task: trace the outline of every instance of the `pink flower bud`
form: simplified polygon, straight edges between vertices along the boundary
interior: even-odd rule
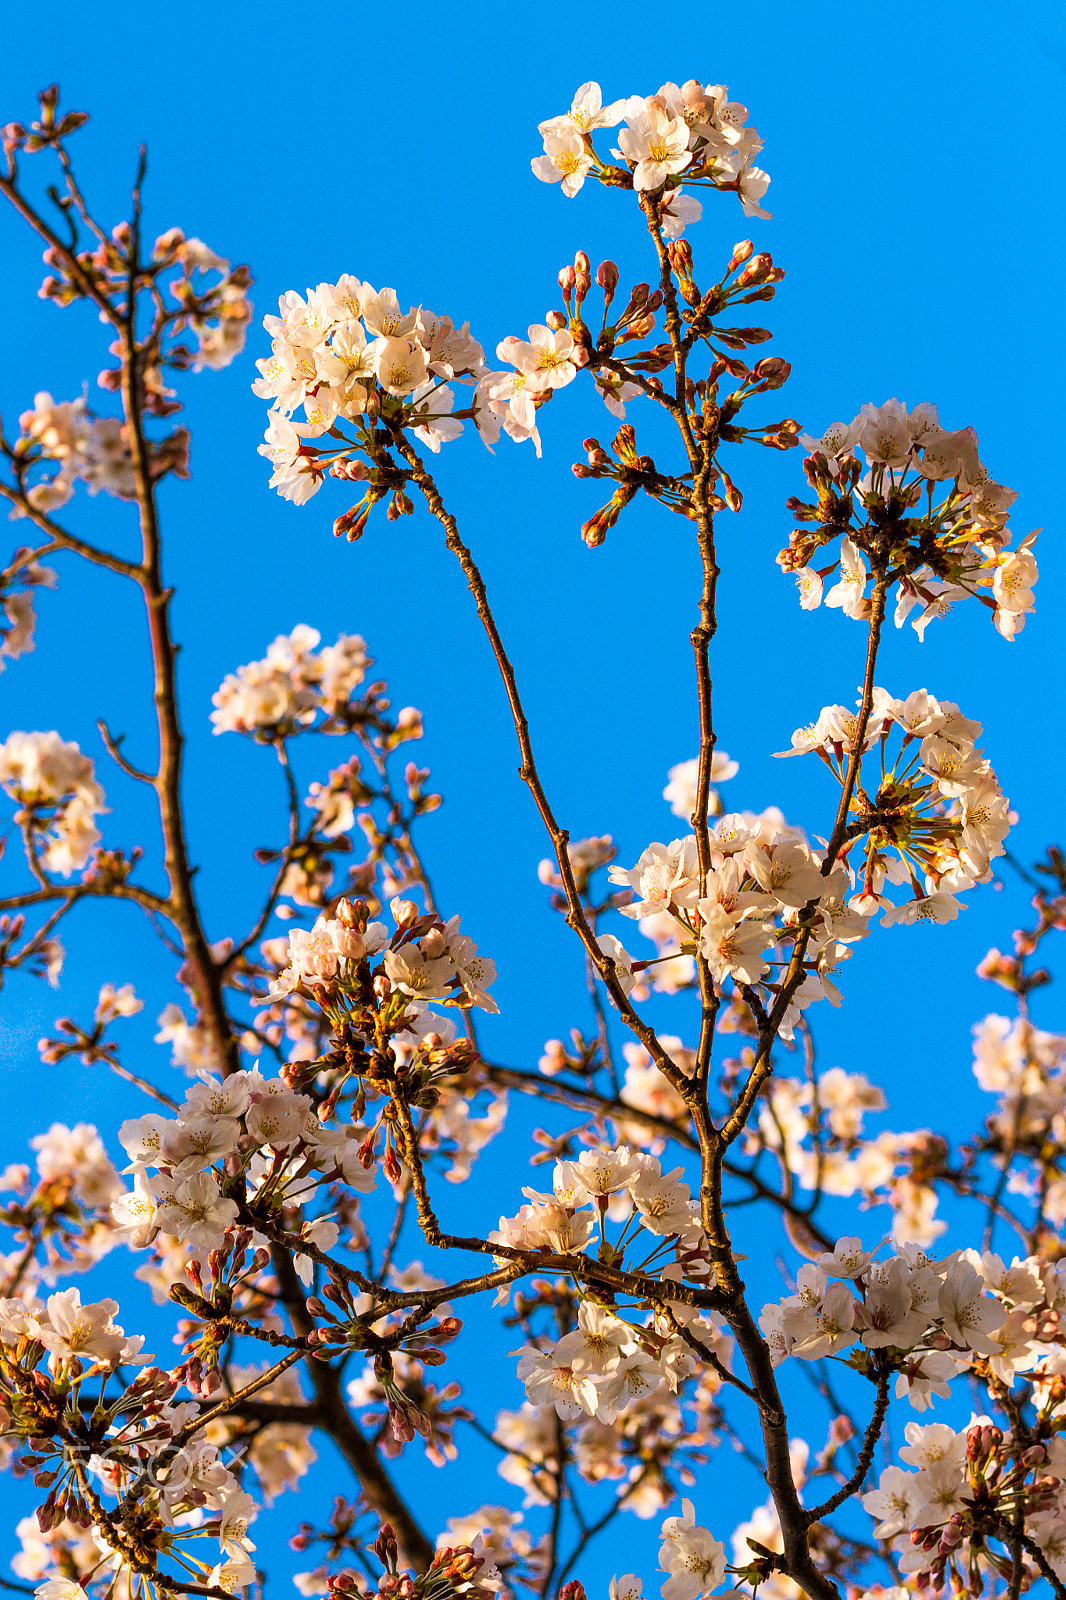
[[[610,260],[605,260],[599,264],[596,273],[596,281],[599,287],[604,289],[608,296],[613,297],[619,280],[619,270],[616,264]]]

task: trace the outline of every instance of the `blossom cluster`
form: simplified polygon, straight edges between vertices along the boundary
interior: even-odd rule
[[[119,418],[95,415],[83,398],[58,403],[47,391],[36,394],[33,408],[19,416],[21,435],[15,447],[15,459],[24,472],[42,462],[59,462],[59,471],[29,486],[25,500],[36,511],[47,514],[69,502],[78,481],[84,482],[91,494],[102,491],[127,501],[137,497],[137,475],[128,425]],[[154,481],[168,472],[188,476],[188,434],[180,428],[170,436],[149,446],[149,471]]]
[[[820,439],[801,436],[811,453],[804,465],[818,502],[788,501],[798,524],[777,562],[797,577],[802,608],[813,609],[824,601],[857,621],[870,618],[872,601],[866,592],[875,560],[898,586],[895,625],[900,626],[916,606],[920,608],[913,625],[921,638],[929,622],[945,614],[958,601],[972,594],[993,610],[996,629],[1010,641],[1024,625],[1025,615],[1033,609],[1037,566],[1031,550],[1037,532],[1026,536],[1014,551],[1006,549],[1008,513],[1017,493],[995,481],[980,459],[974,429],[944,430],[933,405],[925,401],[910,409],[894,398],[877,407],[867,403],[849,424],[834,423]],[[840,560],[820,569],[812,565],[816,552],[840,535]],[[839,569],[838,582],[824,594],[824,580]],[[867,520],[856,520],[856,500]],[[863,473],[856,450],[865,455],[866,469]]]
[[[282,743],[302,731],[356,736],[368,761],[356,752],[308,787],[304,802],[313,819],[301,828],[294,807],[290,822],[297,832],[283,852],[266,849],[256,853],[260,862],[283,860],[277,893],[305,906],[324,907],[334,874],[336,857],[351,853],[350,836],[358,825],[370,850],[365,860],[350,870],[349,887],[368,895],[380,873],[380,899],[389,899],[421,883],[420,870],[410,847],[409,823],[440,806],[440,797],[427,789],[428,770],[409,761],[404,771],[405,802],[388,767],[388,758],[398,747],[423,736],[422,714],[410,705],[393,712],[384,682],[364,683],[372,663],[362,636],[342,634],[333,645],[321,647],[318,631],[303,624],[274,640],[263,659],[247,663],[226,677],[215,695],[211,719],[216,733],[238,732],[275,747],[288,766]],[[293,915],[290,907],[280,907],[280,916]]]
[[[69,1126],[56,1122],[29,1141],[35,1155],[34,1172],[28,1164],[12,1163],[0,1175],[0,1189],[13,1197],[4,1205],[4,1220],[30,1228],[40,1236],[41,1246],[33,1260],[6,1257],[9,1271],[17,1264],[19,1293],[25,1294],[42,1283],[53,1284],[61,1278],[91,1270],[117,1243],[110,1210],[111,1203],[122,1191],[122,1181],[111,1161],[95,1126],[84,1122]],[[14,1278],[8,1277],[9,1292],[14,1293]],[[0,1268],[6,1259],[0,1254]]]
[[[223,369],[241,352],[253,310],[247,294],[252,279],[246,266],[233,267],[202,241],[173,226],[156,238],[148,258],[134,261],[138,240],[129,222],[121,222],[106,235],[96,229],[96,248],[78,254],[79,273],[72,274],[65,254],[52,246],[43,258],[55,271],[44,278],[39,296],[65,306],[82,294],[90,281],[98,293],[122,302],[129,291],[131,269],[137,272],[137,288],[151,290],[154,315],[151,330],[141,342],[139,363],[144,410],[150,415],[165,416],[179,409],[162,380],[163,369]],[[99,386],[113,391],[121,386],[121,367],[102,371]],[[196,336],[196,350],[173,338],[189,331]],[[121,342],[114,343],[109,353],[121,356]]]
[[[144,1336],[129,1337],[112,1321],[119,1305],[111,1299],[83,1306],[79,1290],[75,1287],[51,1294],[40,1314],[27,1300],[17,1297],[0,1300],[0,1340],[5,1345],[14,1345],[24,1339],[41,1345],[48,1353],[49,1370],[54,1373],[70,1362],[77,1377],[113,1372],[118,1366],[132,1363],[141,1364],[150,1358],[139,1355]]]
[[[277,636],[263,659],[240,666],[235,674],[228,674],[211,701],[216,708],[210,715],[215,733],[240,732],[267,739],[281,738],[310,725],[321,715],[327,723],[343,711],[355,689],[363,682],[370,662],[363,637],[356,635],[341,635],[335,644],[318,649],[322,636],[313,628],[301,623],[288,635]]]
[[[879,1262],[855,1237],[848,1237],[798,1271],[795,1293],[764,1309],[759,1323],[776,1364],[790,1355],[813,1361],[860,1345],[865,1352],[888,1351],[898,1373],[897,1394],[907,1394],[919,1410],[930,1404],[930,1393],[947,1396],[949,1380],[976,1356],[1007,1363],[1007,1371],[1021,1370],[1010,1365],[1019,1330],[1005,1328],[1008,1312],[986,1288],[985,1270],[992,1274],[998,1257],[974,1264],[973,1253],[957,1252],[935,1262],[919,1246],[901,1246],[899,1253]],[[1063,1292],[1052,1268],[1055,1298]],[[1037,1285],[1037,1302],[1043,1300],[1043,1288]]]
[[[12,732],[0,747],[0,786],[19,803],[30,849],[43,869],[66,876],[83,867],[101,836],[92,819],[104,809],[104,792],[95,778],[93,763],[73,742],[63,741],[56,731],[44,732]]]
[[[1041,1213],[1053,1227],[1061,1229],[1066,1220],[1066,1181],[1057,1158],[1048,1166],[1045,1159],[1063,1146],[1066,1129],[1066,1036],[1038,1028],[1026,1017],[1009,1018],[991,1013],[974,1025],[974,1074],[981,1089],[999,1096],[996,1110],[987,1118],[988,1133],[996,1145],[1025,1159],[1025,1167],[1018,1163],[1010,1175],[1009,1186],[1012,1191],[1040,1198]]]
[[[667,1581],[661,1587],[662,1600],[697,1600],[698,1596],[712,1592],[723,1582],[725,1575],[724,1546],[695,1521],[695,1512],[692,1500],[682,1499],[682,1515],[665,1519],[662,1528],[663,1543],[659,1555],[660,1568],[668,1573]]]
[[[657,1158],[623,1145],[615,1149],[586,1149],[577,1160],[556,1163],[551,1195],[524,1188],[528,1201],[514,1218],[503,1217],[488,1241],[521,1250],[580,1253],[598,1236],[600,1252],[618,1265],[643,1231],[642,1248],[654,1241],[643,1267],[661,1257],[655,1270],[663,1281],[663,1306],[652,1314],[647,1326],[634,1326],[612,1309],[585,1299],[578,1308],[577,1327],[549,1348],[529,1346],[521,1353],[518,1368],[529,1400],[536,1406],[554,1405],[558,1415],[568,1421],[584,1415],[610,1424],[631,1401],[650,1394],[665,1382],[674,1394],[697,1365],[679,1328],[698,1320],[693,1307],[670,1299],[670,1285],[684,1274],[700,1276],[705,1247],[698,1205],[680,1178],[681,1168],[665,1175]],[[609,1240],[607,1221],[621,1225],[617,1239]]]
[[[478,385],[478,424],[483,440],[490,448],[503,429],[516,443],[531,439],[539,458],[542,444],[536,422],[536,413],[593,361],[598,394],[612,414],[624,421],[626,403],[642,392],[639,385],[624,378],[597,358],[631,340],[643,340],[653,331],[662,296],[660,291],[652,293],[647,284],[635,285],[622,309],[614,309],[610,323],[606,320],[620,280],[616,264],[604,260],[596,270],[595,281],[604,293],[604,329],[594,350],[589,329],[582,317],[582,305],[592,285],[591,263],[583,251],[576,252],[573,265],[562,268],[558,279],[568,312],[549,310],[543,322],[529,325],[525,339],[509,334],[496,345],[497,358],[508,365],[505,370],[485,372]],[[629,356],[629,366],[657,372],[666,363],[661,346]],[[579,476],[601,476],[601,452],[592,451],[597,469],[574,466]],[[585,441],[589,449],[596,441]]]
[[[866,917],[882,913],[882,924],[953,921],[961,906],[955,895],[991,878],[990,862],[1002,854],[1011,819],[1009,805],[988,762],[974,744],[982,725],[963,716],[955,703],[937,700],[923,688],[900,700],[875,687],[862,744],[862,755],[876,748],[878,785],[871,797],[862,787],[862,768],[850,812],[856,831],[866,836],[863,891],[852,903]],[[793,732],[791,749],[779,755],[819,752],[841,780],[859,734],[858,714],[840,705],[823,708],[815,722]],[[911,898],[896,906],[883,892],[886,883],[911,888]],[[886,745],[896,729],[902,740],[893,765],[888,766]]]
[[[14,660],[34,649],[35,615],[32,590],[36,587],[55,587],[55,571],[35,561],[26,546],[15,551],[10,567],[0,574],[0,671],[6,659]]]
[[[333,1073],[331,1095],[338,1095],[348,1078],[357,1079],[354,1104],[361,1116],[366,1104],[397,1094],[422,1110],[421,1149],[448,1151],[447,1179],[457,1183],[468,1177],[474,1158],[504,1125],[508,1096],[487,1082],[469,1039],[459,1036],[449,1015],[430,1006],[498,1011],[488,989],[497,976],[494,961],[479,954],[473,939],[461,932],[458,916],[445,923],[435,914],[420,914],[414,902],[396,897],[389,903],[395,930],[369,920],[366,902],[337,901],[335,917],[320,916],[311,930],[293,929],[286,940],[267,941],[274,974],[262,1005],[259,1035],[276,1040],[281,1027],[296,1041],[289,1057],[296,1075],[324,1070]],[[372,1163],[377,1133],[384,1132],[383,1170],[390,1181],[398,1181],[406,1155],[394,1120],[379,1111],[376,1121],[361,1133],[364,1164]],[[473,1101],[486,1088],[491,1098],[482,1115],[476,1115]],[[321,1028],[324,1022],[333,1032],[325,1055],[321,1055]]]
[[[582,1412],[567,1428],[567,1451],[583,1481],[593,1484],[615,1483],[617,1496],[627,1511],[644,1520],[662,1513],[675,1497],[673,1475],[687,1452],[694,1461],[721,1441],[721,1414],[717,1400],[722,1382],[714,1366],[705,1363],[691,1381],[675,1394],[668,1382],[656,1381],[653,1371],[644,1393],[629,1394],[612,1422]],[[562,1390],[549,1393],[549,1403],[537,1407],[527,1399],[518,1410],[497,1413],[495,1436],[508,1452],[498,1468],[501,1477],[523,1490],[526,1505],[550,1504],[555,1495],[560,1420],[554,1404]],[[728,1334],[705,1319],[696,1330],[702,1346],[713,1352],[724,1371],[730,1365],[732,1344]],[[651,1329],[643,1329],[641,1336],[650,1338]]]
[[[620,961],[634,1001],[646,998],[651,989],[672,994],[695,983],[695,963],[693,953],[682,953],[682,942],[690,942],[690,929],[658,905],[646,910],[636,907],[640,931],[655,943],[658,952],[654,962],[632,965],[632,959],[612,936],[604,936],[612,954]],[[659,1115],[661,1108],[678,1100],[674,1090],[654,1067],[643,1048],[630,1042],[622,1047],[629,1066],[622,1095],[631,1104]],[[618,852],[610,835],[567,841],[567,855],[578,893],[587,896],[592,875],[615,860]],[[675,815],[689,819],[695,809],[699,760],[694,758],[671,767],[663,794]],[[747,812],[733,813],[733,818],[753,833],[770,844],[778,832],[787,832],[801,839],[800,830],[787,830],[783,814],[775,807],[758,814]],[[566,902],[556,860],[546,859],[538,864],[538,879],[556,891],[552,907],[565,912]],[[736,775],[740,765],[722,749],[713,752],[710,775],[713,783],[723,783]],[[550,1041],[540,1067],[549,1077],[566,1066],[566,1052],[560,1041]],[[616,906],[632,916],[631,890],[624,886],[614,897],[602,901],[596,912]],[[712,818],[722,817],[723,807],[717,788],[709,789],[707,814]],[[612,880],[627,886],[632,877],[623,869],[612,869]],[[680,1039],[666,1048],[680,1064]]]
[[[21,1564],[26,1576],[37,1576],[56,1564],[66,1575],[49,1579],[36,1590],[46,1600],[74,1600],[86,1591],[68,1576],[72,1567],[79,1578],[118,1572],[124,1563],[110,1526],[95,1518],[82,1492],[85,1467],[110,1491],[121,1494],[140,1484],[155,1523],[148,1537],[160,1552],[179,1540],[215,1535],[221,1549],[218,1563],[197,1562],[202,1574],[232,1592],[255,1578],[247,1529],[258,1508],[222,1460],[217,1446],[203,1438],[178,1446],[199,1411],[195,1402],[172,1403],[178,1385],[174,1376],[146,1365],[141,1336],[127,1337],[113,1319],[118,1307],[113,1299],[83,1305],[77,1287],[51,1294],[44,1306],[23,1297],[0,1298],[0,1393],[5,1403],[0,1414],[0,1431],[24,1445],[29,1432],[33,1453],[23,1450],[23,1466],[38,1468],[52,1457],[60,1470],[39,1475],[37,1481],[54,1485],[35,1522],[45,1547],[30,1545]],[[96,1422],[122,1414],[122,1424],[112,1424],[72,1475],[64,1460],[66,1439],[41,1437],[27,1408],[27,1391],[61,1415],[69,1396],[77,1409],[81,1386],[91,1378]],[[102,1384],[129,1364],[146,1368],[107,1409]],[[75,1527],[86,1531],[80,1540],[69,1537]],[[47,1373],[36,1370],[47,1353]],[[205,1523],[203,1512],[219,1514]]]
[[[786,1013],[782,1030],[787,1038],[801,1010],[823,996],[840,1003],[832,975],[849,953],[847,946],[866,935],[870,918],[845,902],[850,879],[840,863],[824,873],[824,855],[810,848],[797,829],[786,826],[778,813],[759,817],[733,812],[716,819],[710,827],[711,866],[702,885],[694,835],[648,846],[633,868],[611,867],[611,881],[628,886],[632,894],[622,913],[641,922],[641,927],[671,959],[674,950],[690,958],[698,949],[719,986],[729,979],[737,986],[775,985],[769,974],[773,949],[795,938],[805,907],[811,904],[814,914],[805,960],[805,976]],[[634,988],[634,959],[613,935],[602,935],[600,947],[613,958],[622,988]]]
[[[180,1241],[191,1258],[205,1261],[212,1251],[221,1249],[241,1210],[231,1195],[237,1174],[243,1179],[245,1192],[272,1210],[284,1203],[301,1204],[313,1196],[319,1184],[336,1175],[357,1192],[372,1188],[375,1180],[361,1159],[362,1130],[353,1127],[331,1128],[319,1119],[310,1096],[293,1092],[281,1079],[266,1079],[257,1069],[232,1073],[222,1081],[207,1079],[191,1084],[173,1119],[154,1113],[122,1122],[118,1136],[131,1161],[125,1172],[134,1176],[134,1188],[112,1203],[114,1222],[133,1248],[146,1248],[161,1231]],[[329,1244],[338,1237],[335,1225],[329,1231]]]
[[[499,1009],[485,989],[496,977],[495,962],[479,955],[473,940],[459,932],[460,918],[452,917],[446,925],[433,917],[419,918],[413,902],[396,899],[391,908],[398,927],[392,937],[382,922],[360,923],[348,902],[340,901],[337,918],[319,917],[311,931],[296,929],[289,933],[288,964],[271,985],[270,998],[277,999],[302,989],[306,994],[319,989],[356,995],[358,966],[384,950],[382,970],[386,983],[378,986],[384,996],[393,991],[405,998],[405,1011],[425,1015],[427,1001],[477,1007],[493,1013]]]
[[[78,253],[76,268],[64,248],[50,245],[44,256],[52,270],[41,285],[41,297],[66,305],[91,290],[99,303],[122,307],[113,316],[102,310],[102,318],[117,327],[132,283],[152,299],[151,323],[139,339],[136,357],[137,402],[145,417],[168,418],[181,407],[163,377],[167,369],[222,369],[242,350],[252,307],[246,292],[252,279],[244,266],[233,267],[202,242],[173,227],[157,239],[147,260],[137,260],[137,236],[129,223],[119,223],[108,236],[95,228],[96,248]],[[68,502],[80,480],[92,494],[102,491],[124,500],[134,500],[145,485],[138,484],[143,450],[148,479],[152,484],[168,473],[188,476],[189,434],[181,427],[162,438],[135,437],[132,418],[95,415],[83,397],[61,402],[42,390],[19,419],[20,437],[2,447],[14,470],[18,494],[12,494],[13,515],[47,515]],[[98,385],[107,392],[121,389],[130,357],[120,337],[108,351],[117,362],[99,373]],[[195,349],[181,340],[187,332],[195,336]],[[39,470],[58,462],[58,471]]]
[[[173,334],[190,330],[198,340],[195,351],[173,348],[168,351],[168,361],[175,366],[189,365],[195,371],[224,369],[242,352],[253,308],[246,292],[251,280],[246,267],[235,268],[198,238],[188,237],[176,226],[158,237],[153,245],[152,262],[156,274],[177,266],[180,274],[169,281],[167,294],[182,309],[169,321],[168,331]]]
[[[361,427],[378,415],[413,431],[415,437],[435,451],[462,432],[462,417],[476,415],[473,407],[457,408],[449,382],[475,383],[485,372],[482,347],[470,336],[468,323],[457,329],[451,320],[419,306],[402,310],[393,288],[378,290],[345,273],[336,284],[322,283],[303,297],[291,289],[279,299],[280,316],[263,319],[272,340],[272,355],[257,362],[261,376],[253,384],[254,393],[273,402],[263,453],[274,465],[271,485],[285,498],[303,504],[321,485],[327,470],[340,477],[356,476],[344,464],[358,442],[343,433],[345,423]],[[333,443],[319,448],[308,441],[328,437]],[[292,421],[293,413],[302,406],[303,420]]]
[[[799,1080],[775,1072],[755,1125],[749,1123],[744,1136],[745,1147],[753,1156],[764,1150],[772,1153],[787,1173],[809,1191],[840,1197],[860,1196],[864,1205],[888,1204],[893,1211],[892,1236],[900,1244],[916,1244],[928,1249],[946,1229],[946,1223],[937,1217],[938,1197],[933,1180],[943,1159],[943,1142],[927,1130],[904,1132],[882,1130],[873,1137],[864,1137],[865,1113],[885,1109],[884,1095],[865,1076],[835,1067],[819,1074],[816,1080]]]
[[[763,144],[755,129],[747,126],[747,108],[729,99],[727,87],[690,80],[680,86],[668,81],[653,96],[631,96],[603,105],[599,83],[588,82],[578,87],[569,111],[539,124],[545,154],[532,160],[532,170],[541,181],[561,183],[564,194],[573,198],[591,173],[610,186],[624,185],[661,199],[664,235],[674,237],[702,214],[699,201],[677,192],[682,184],[697,184],[738,193],[746,216],[769,217],[759,203],[771,179],[753,163]],[[605,163],[594,149],[593,135],[597,130],[615,127],[626,122],[611,153],[622,167]]]
[[[905,1443],[898,1456],[911,1470],[892,1465],[881,1472],[877,1488],[861,1495],[862,1504],[875,1521],[874,1536],[889,1545],[900,1572],[922,1585],[942,1589],[948,1580],[954,1592],[972,1592],[1010,1570],[991,1540],[1010,1546],[1012,1522],[1017,1521],[1058,1579],[1066,1578],[1066,1440],[1057,1432],[1044,1443],[1003,1431],[987,1416],[974,1416],[967,1427],[957,1431],[944,1424],[907,1424]]]

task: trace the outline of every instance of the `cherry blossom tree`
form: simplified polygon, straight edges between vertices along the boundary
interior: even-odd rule
[[[790,370],[748,308],[771,302],[784,271],[746,239],[697,268],[689,233],[706,205],[765,219],[760,137],[726,87],[695,80],[605,104],[595,82],[544,123],[532,173],[572,200],[598,180],[646,236],[648,282],[581,253],[558,274],[560,302],[486,358],[462,307],[445,316],[351,275],[283,296],[255,362],[271,482],[306,527],[329,502],[334,534],[352,543],[385,520],[434,522],[463,573],[514,724],[520,775],[551,846],[539,874],[586,970],[594,1025],[512,1067],[481,1046],[498,964],[532,959],[503,919],[490,957],[431,888],[420,823],[441,801],[409,749],[423,734],[417,710],[394,711],[360,633],[328,642],[304,623],[228,674],[214,697],[214,734],[243,737],[284,775],[287,838],[259,856],[272,881],[252,922],[210,941],[186,829],[181,705],[158,505],[160,483],[187,473],[186,375],[244,358],[251,276],[178,228],[144,237],[139,179],[128,221],[106,228],[77,182],[69,145],[85,118],[44,91],[36,122],[6,124],[0,194],[45,245],[44,295],[72,316],[95,311],[108,337],[100,409],[42,391],[0,436],[0,491],[27,537],[0,574],[5,662],[32,651],[37,593],[89,562],[138,591],[147,628],[157,747],[142,767],[103,721],[96,758],[54,730],[4,730],[0,780],[20,846],[0,908],[0,966],[58,982],[64,925],[110,899],[163,944],[182,995],[158,1019],[171,1073],[125,1048],[122,1024],[143,1006],[132,984],[106,984],[90,1019],[61,1018],[39,1048],[45,1066],[75,1059],[116,1074],[141,1097],[138,1116],[47,1128],[8,1172],[0,1325],[0,1422],[6,1466],[42,1492],[12,1566],[44,1600],[243,1592],[264,1584],[256,1546],[327,1440],[351,1476],[331,1508],[306,1496],[293,1548],[312,1552],[302,1594],[581,1596],[583,1561],[605,1529],[651,1518],[661,1529],[658,1569],[616,1575],[611,1600],[690,1600],[725,1589],[777,1599],[1066,1589],[1066,1274],[1058,1232],[1066,1217],[1065,1038],[1033,1026],[1027,997],[1049,977],[1034,957],[1066,920],[1066,861],[1053,849],[1033,880],[1035,921],[981,965],[1016,1005],[975,1028],[975,1074],[997,1103],[977,1135],[863,1131],[885,1096],[862,1072],[819,1065],[811,1008],[843,1004],[844,962],[893,923],[951,923],[1003,860],[1012,818],[970,706],[878,677],[886,620],[923,632],[956,604],[984,605],[1001,649],[1033,611],[1034,539],[1008,527],[1015,492],[992,479],[966,420],[889,398],[811,436],[775,406]],[[546,791],[519,684],[476,558],[428,463],[444,447],[539,450],[538,413],[578,383],[593,385],[614,437],[587,440],[574,472],[609,496],[581,530],[595,549],[641,495],[683,518],[701,563],[691,642],[699,750],[663,776],[679,836],[621,864],[609,836],[571,840]],[[812,708],[781,757],[818,758],[823,830],[813,840],[776,810],[728,810],[719,792],[738,770],[715,740],[716,517],[738,512],[756,451],[804,446],[790,536],[777,558],[804,611],[836,606],[857,623],[858,702]],[[545,1170],[539,1185],[485,1193],[478,1160],[509,1118]],[[133,558],[73,531],[84,491],[128,502],[140,528]],[[769,1494],[738,1527],[722,1523],[713,1446],[751,1461]],[[103,818],[113,769],[151,796],[159,833],[143,848]],[[512,1406],[486,1414],[482,1395],[441,1372],[471,1338],[511,1384]],[[462,1471],[466,1436],[488,1440],[524,1511],[496,1503]],[[142,1284],[182,1349],[171,1365],[126,1330]],[[745,1281],[747,1255],[773,1233],[784,1279],[767,1303]],[[419,1451],[443,1469],[444,1498],[411,1495],[402,1460]],[[467,1182],[481,1226],[453,1232],[450,1184]],[[318,736],[338,738],[343,760],[297,775]],[[793,1406],[790,1374],[813,1372],[820,1410]],[[565,1107],[565,1131],[534,1130],[521,1108]],[[829,1227],[822,1199],[853,1202],[852,1232]],[[944,1197],[968,1220],[948,1250]],[[888,1205],[892,1233],[880,1239],[865,1210]]]

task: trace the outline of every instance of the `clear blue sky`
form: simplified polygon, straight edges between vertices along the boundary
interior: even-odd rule
[[[946,427],[973,426],[996,477],[1019,491],[1012,522],[1020,534],[1042,524],[1037,615],[1009,646],[975,605],[928,629],[889,637],[878,679],[896,695],[923,686],[984,723],[984,747],[1021,817],[1012,847],[1026,859],[1063,834],[1062,649],[1066,594],[1058,501],[1063,397],[1061,285],[1064,43],[1058,7],[907,3],[825,15],[782,3],[665,18],[627,0],[609,10],[396,3],[380,14],[330,2],[311,11],[242,0],[196,18],[119,1],[101,15],[62,0],[42,20],[11,6],[5,14],[0,121],[32,115],[35,90],[58,78],[66,105],[94,115],[75,145],[83,183],[104,219],[123,217],[139,141],[148,143],[147,228],[181,227],[254,272],[257,320],[242,360],[183,385],[193,437],[192,482],[166,487],[162,503],[188,731],[191,838],[212,937],[246,921],[259,876],[251,850],[280,840],[281,785],[269,754],[209,733],[210,696],[225,675],[299,622],[365,635],[398,704],[418,704],[427,719],[423,755],[448,803],[424,830],[440,900],[499,962],[501,1019],[485,1036],[497,1056],[529,1066],[547,1038],[585,1020],[576,958],[567,983],[554,976],[570,945],[548,916],[535,868],[547,844],[517,780],[513,735],[464,584],[427,518],[373,524],[357,547],[332,540],[329,523],[348,503],[332,484],[302,510],[276,500],[256,451],[266,414],[248,387],[267,341],[257,322],[283,292],[349,272],[470,324],[488,352],[557,303],[556,272],[579,248],[620,261],[625,281],[654,276],[632,199],[587,185],[574,202],[530,176],[539,121],[565,110],[578,83],[596,77],[612,99],[692,76],[728,84],[762,134],[773,221],[747,223],[733,198],[711,196],[691,240],[697,261],[716,266],[747,233],[789,273],[766,317],[794,377],[764,415],[796,415],[815,433],[872,399],[933,400]],[[481,564],[522,684],[547,790],[571,834],[612,832],[626,864],[675,825],[660,797],[668,767],[696,750],[688,632],[695,618],[696,560],[682,520],[641,503],[594,553],[577,536],[599,493],[568,473],[586,434],[610,435],[606,413],[576,384],[543,416],[544,460],[503,440],[492,459],[472,436],[442,452],[439,479]],[[813,764],[770,760],[824,703],[851,700],[861,673],[862,631],[835,611],[806,616],[772,560],[790,528],[784,499],[804,489],[799,456],[749,450],[736,456],[744,513],[720,518],[721,620],[714,651],[719,740],[742,765],[727,795],[736,806],[778,805],[813,835],[827,831],[834,799]],[[951,1126],[960,1102],[984,1115],[969,1078],[969,1025],[997,1000],[972,974],[989,943],[1005,943],[1022,900],[1013,888],[979,895],[954,927],[876,933],[846,971],[844,1010],[816,1015],[823,1060],[884,1079],[894,1100],[890,1126]],[[55,728],[96,754],[113,809],[104,838],[136,843],[137,797],[108,768],[93,728],[101,713],[138,748],[147,680],[141,625],[126,596],[65,564],[60,592],[42,599],[38,652],[0,677],[1,728]],[[72,963],[59,997],[26,982],[10,985],[0,1061],[10,1160],[44,1118],[86,1116],[90,1083],[72,1066],[41,1083],[34,1042],[61,1010],[84,1014],[101,980],[136,981],[149,1006],[128,1034],[152,1066],[151,1019],[174,993],[133,916],[110,912],[70,937]],[[33,298],[41,273],[37,248],[13,218],[0,215],[0,408],[10,424],[40,388],[70,398],[104,364],[99,328],[83,308],[63,313]],[[76,502],[84,529],[132,540],[132,514],[103,500]],[[502,1209],[518,1209],[520,1140],[491,1172],[514,1186]],[[468,1504],[507,1498],[489,1466]],[[658,1014],[665,1031],[692,1034],[685,1006]],[[518,1403],[518,1385],[502,1373],[497,1404]],[[1064,1027],[1051,990],[1038,1020]],[[493,1227],[502,1204],[494,1191],[483,1224]],[[747,1484],[738,1516],[762,1497]]]

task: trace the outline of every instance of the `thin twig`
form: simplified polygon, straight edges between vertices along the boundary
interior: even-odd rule
[[[877,1373],[877,1393],[873,1414],[865,1432],[863,1442],[853,1474],[837,1492],[819,1506],[805,1512],[809,1524],[819,1521],[834,1511],[860,1489],[870,1468],[889,1404],[889,1385],[890,1371],[887,1366],[882,1366]]]

